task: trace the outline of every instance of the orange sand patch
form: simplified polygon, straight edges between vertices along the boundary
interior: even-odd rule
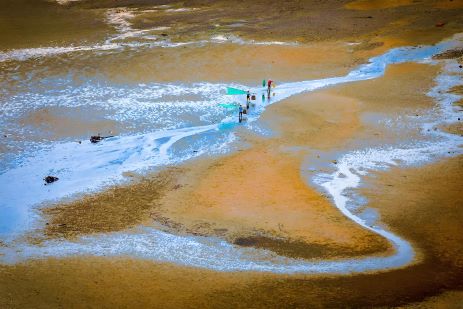
[[[360,126],[358,115],[360,102],[351,98],[323,93],[312,93],[298,96],[279,104],[272,105],[262,117],[262,121],[269,124],[278,134],[270,139],[262,139],[247,135],[242,137],[254,145],[252,148],[227,157],[199,172],[180,181],[184,185],[181,189],[168,193],[160,202],[162,216],[181,224],[188,230],[194,230],[208,234],[213,230],[225,231],[225,237],[231,239],[261,235],[305,242],[309,245],[323,245],[329,247],[347,248],[354,253],[366,252],[373,253],[383,252],[388,246],[384,240],[359,227],[341,214],[324,195],[307,185],[300,173],[300,168],[306,153],[302,152],[287,153],[284,148],[298,145],[320,149],[340,146],[359,130]],[[197,164],[190,169],[199,170]]]
[[[378,111],[386,113],[391,113],[402,114],[407,110],[411,114],[418,109],[428,108],[435,105],[434,100],[425,94],[431,89],[434,84],[434,78],[439,70],[439,66],[432,66],[424,64],[412,63],[404,63],[389,66],[386,71],[385,76],[380,78],[354,83],[340,85],[329,90],[332,94],[354,98],[365,103],[362,107],[370,111]]]
[[[197,163],[189,168],[197,171],[181,180],[182,187],[174,192],[169,192],[160,202],[161,210],[156,213],[157,218],[169,218],[168,225],[182,224],[184,230],[205,234],[221,231],[220,235],[232,241],[238,239],[261,236],[286,239],[299,242],[300,250],[319,253],[314,256],[341,256],[361,254],[375,254],[385,251],[388,245],[383,239],[364,230],[343,216],[325,196],[307,184],[300,174],[300,168],[307,155],[306,151],[286,151],[293,146],[301,146],[316,149],[330,149],[340,147],[361,129],[359,114],[362,104],[359,100],[323,92],[303,94],[287,100],[282,104],[271,105],[262,116],[261,121],[275,130],[276,134],[268,140],[241,133],[244,139],[255,146],[250,149],[241,151],[204,168]],[[302,248],[301,242],[305,243],[306,247]]]
[[[326,197],[306,185],[299,172],[301,158],[295,157],[264,147],[257,147],[221,160],[218,164],[210,168],[191,188],[179,193],[170,193],[163,202],[163,214],[173,220],[191,228],[209,226],[213,228],[227,231],[227,236],[233,238],[261,235],[307,242],[307,246],[314,245],[332,247],[349,248],[350,254],[383,252],[388,246],[384,240],[359,227],[341,214]],[[304,248],[310,251],[310,247]]]
[[[268,108],[267,112],[263,114],[260,121],[273,128],[279,133],[274,139],[282,145],[290,146],[301,145],[318,149],[330,148],[334,146],[341,146],[353,135],[360,129],[359,114],[362,105],[362,101],[346,96],[334,94],[329,90],[316,91],[318,92],[299,95],[284,102],[273,105]]]

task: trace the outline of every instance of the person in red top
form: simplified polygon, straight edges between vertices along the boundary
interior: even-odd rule
[[[271,89],[272,83],[273,81],[269,79],[267,84],[268,86],[267,92],[268,94],[268,98],[270,98]]]

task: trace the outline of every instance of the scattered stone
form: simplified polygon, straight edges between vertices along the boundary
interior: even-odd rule
[[[53,183],[59,180],[59,178],[54,176],[47,176],[44,178],[45,184],[45,185]]]
[[[91,136],[90,141],[92,143],[97,143],[103,140],[104,139],[112,137],[115,137],[113,136],[102,136],[98,135],[96,136]]]
[[[101,141],[102,140],[104,139],[100,136],[98,135],[96,136],[91,136],[90,138],[90,142],[93,143],[97,143]]]

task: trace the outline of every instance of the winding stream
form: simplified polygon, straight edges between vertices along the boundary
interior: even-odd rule
[[[7,263],[36,258],[84,255],[109,256],[129,256],[221,271],[260,271],[280,273],[334,273],[341,274],[380,271],[401,267],[413,262],[415,253],[408,242],[379,224],[356,213],[353,208],[354,201],[349,192],[359,186],[363,176],[375,171],[388,169],[392,165],[408,166],[427,162],[439,158],[462,153],[463,137],[425,129],[444,123],[459,113],[450,106],[460,97],[445,93],[453,86],[462,82],[462,74],[455,73],[456,61],[447,60],[442,73],[436,80],[437,86],[428,94],[435,98],[439,112],[422,128],[427,141],[408,141],[401,145],[364,149],[347,153],[338,158],[337,170],[330,174],[318,174],[309,180],[330,194],[335,206],[347,217],[361,226],[389,240],[396,250],[393,255],[381,257],[367,257],[330,261],[309,261],[284,257],[267,250],[238,247],[217,238],[173,235],[150,228],[140,227],[130,231],[83,237],[76,241],[52,240],[38,246],[14,241],[34,224],[33,208],[40,204],[58,200],[78,194],[99,190],[108,185],[125,181],[123,173],[130,171],[144,171],[182,162],[197,156],[230,151],[237,123],[235,113],[213,112],[204,125],[184,126],[140,134],[125,135],[108,139],[98,146],[85,141],[80,144],[75,142],[58,142],[22,157],[5,168],[0,175],[0,236],[9,246],[0,248],[0,260]],[[347,76],[280,84],[270,101],[258,100],[256,108],[248,117],[248,125],[257,120],[267,105],[279,102],[298,94],[330,86],[376,78],[383,75],[388,65],[397,63],[429,61],[434,54],[463,45],[460,37],[456,36],[452,39],[433,46],[409,47],[393,49],[350,72]],[[194,85],[142,85],[134,93],[167,89],[169,93],[207,93],[220,92],[222,101],[230,100],[223,95],[227,85],[202,83]],[[40,180],[51,172],[61,180],[52,186],[44,187]],[[261,93],[262,88],[251,88],[252,92]],[[97,89],[98,85],[83,85]],[[187,141],[187,146],[181,145],[180,141]],[[12,112],[18,106],[11,105]]]

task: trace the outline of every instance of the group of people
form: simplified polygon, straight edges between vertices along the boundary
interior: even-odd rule
[[[239,122],[241,123],[243,120],[243,114],[247,114],[250,107],[251,95],[250,91],[248,90],[246,94],[246,108],[242,108],[244,107],[240,104],[239,109]],[[272,80],[268,80],[267,83],[264,79],[263,82],[263,87],[267,86],[267,95],[268,99],[270,99],[271,93],[271,89],[274,85]],[[263,102],[265,97],[262,93],[262,100]]]
[[[247,114],[248,111],[250,107],[251,95],[250,91],[248,90],[246,94],[246,108],[245,110],[241,104],[240,103],[239,110],[239,122],[241,123],[243,119],[243,114]]]

